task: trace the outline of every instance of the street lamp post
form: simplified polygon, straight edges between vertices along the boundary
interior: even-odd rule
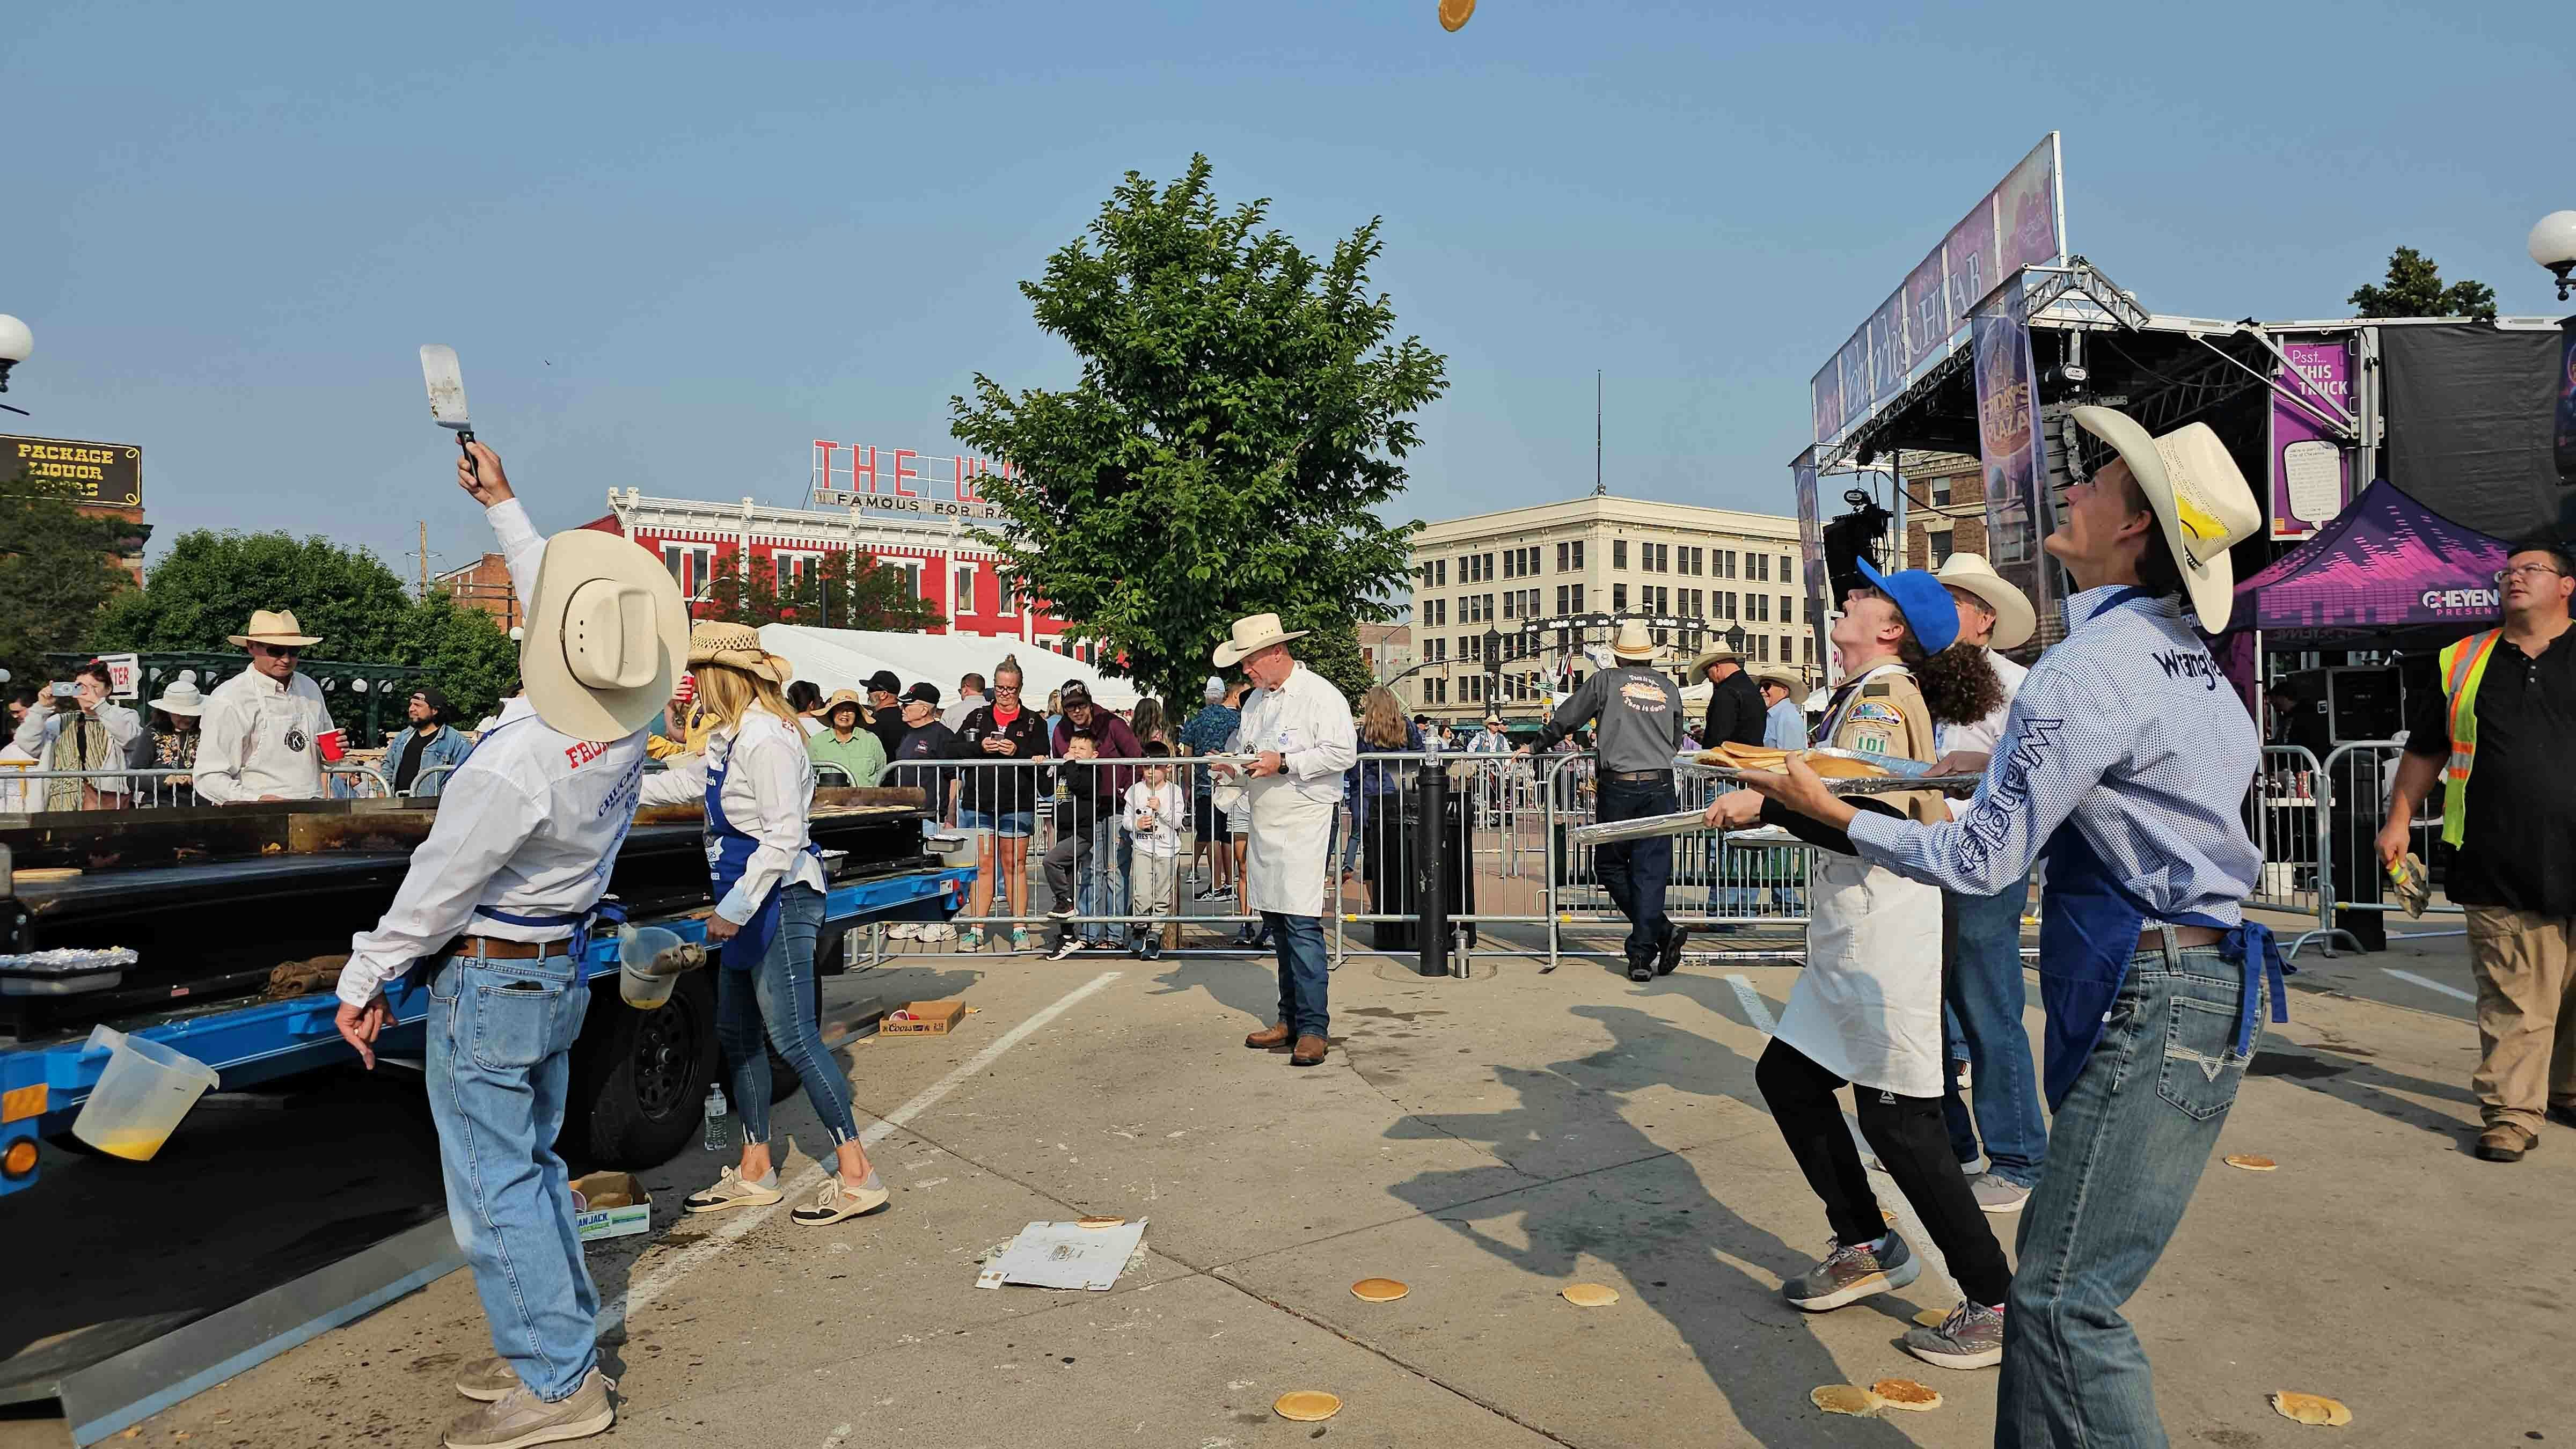
[[[2569,299],[2571,287],[2576,285],[2576,237],[2576,210],[2560,210],[2543,217],[2528,234],[2527,249],[2534,262],[2552,273],[2556,283],[2556,298],[2562,302]]]

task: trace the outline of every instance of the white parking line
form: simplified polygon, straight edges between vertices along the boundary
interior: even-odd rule
[[[2385,973],[2399,980],[2466,1002],[2474,1004],[2477,999],[2474,994],[2402,969],[2392,968],[2381,968]]]
[[[602,1306],[597,1330],[605,1335],[676,1287],[685,1277],[723,1253],[786,1206],[819,1188],[832,1163],[816,1162],[787,1186],[781,1201],[734,1216],[632,1283],[623,1297]],[[870,1147],[910,1121],[1073,1006],[1122,976],[1122,971],[1106,971],[1029,1018],[882,1119],[862,1130],[859,1141]]]
[[[1776,1025],[1765,1003],[1747,977],[1740,974],[1730,974],[1725,978],[1732,987],[1750,1023],[1766,1037],[1776,1034]]]

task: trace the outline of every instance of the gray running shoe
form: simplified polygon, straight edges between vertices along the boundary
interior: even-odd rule
[[[511,1390],[521,1387],[521,1381],[505,1359],[495,1355],[472,1364],[461,1370],[455,1382],[456,1389],[462,1395],[479,1402],[490,1403],[505,1397]]]
[[[1902,1348],[1922,1360],[1942,1367],[1965,1370],[1999,1365],[2003,1350],[2004,1310],[1962,1301],[1937,1328],[1916,1325],[1903,1336]]]
[[[2031,1194],[2031,1189],[2020,1186],[1989,1172],[1976,1176],[1970,1183],[1972,1194],[1981,1210],[1990,1214],[2005,1214],[2019,1211]]]
[[[1921,1263],[1913,1258],[1900,1235],[1890,1231],[1883,1240],[1886,1248],[1877,1251],[1868,1243],[1845,1246],[1835,1242],[1826,1258],[1806,1273],[1783,1283],[1783,1295],[1792,1306],[1811,1312],[1828,1311],[1873,1295],[1900,1289],[1914,1282],[1921,1272]]]
[[[588,1437],[604,1432],[614,1423],[613,1382],[594,1367],[573,1394],[556,1403],[545,1403],[522,1386],[513,1386],[504,1396],[453,1421],[443,1439],[446,1449],[529,1449],[533,1446]]]

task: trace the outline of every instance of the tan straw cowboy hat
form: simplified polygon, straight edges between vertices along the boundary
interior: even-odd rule
[[[2224,631],[2230,616],[2234,586],[2230,547],[2262,528],[2262,510],[2238,466],[2216,433],[2205,423],[2193,423],[2159,437],[2152,437],[2135,421],[2111,407],[2087,406],[2072,409],[2071,416],[2088,432],[2112,446],[2126,462],[2161,525],[2202,631],[2213,635]]]
[[[1270,646],[1305,637],[1309,631],[1284,631],[1279,615],[1265,612],[1235,621],[1228,640],[1212,650],[1212,661],[1219,669],[1233,666],[1250,655]]]
[[[1656,658],[1662,647],[1653,642],[1647,626],[1642,620],[1620,621],[1611,645],[1611,653],[1618,659],[1645,662]]]
[[[1982,555],[1971,552],[1954,553],[1938,570],[1935,577],[1945,586],[1960,589],[1982,600],[1998,617],[1990,643],[1995,650],[2009,650],[2029,641],[2036,628],[2035,608],[2022,590],[1996,572]]]
[[[1741,651],[1720,647],[1700,654],[1691,661],[1686,671],[1686,681],[1696,682],[1705,678],[1708,670],[1719,662],[1734,662],[1741,666],[1746,662]]]
[[[547,727],[586,742],[620,739],[646,727],[667,705],[687,651],[688,622],[678,586],[659,559],[622,536],[576,528],[548,538],[539,566],[522,643],[521,671],[525,697]]]
[[[233,646],[246,648],[253,642],[280,647],[305,648],[321,643],[320,637],[304,634],[295,614],[290,611],[254,610],[243,634],[226,636]]]
[[[784,658],[767,652],[755,628],[743,624],[699,621],[690,628],[687,661],[692,668],[709,663],[734,668],[783,686],[792,678],[792,668]]]

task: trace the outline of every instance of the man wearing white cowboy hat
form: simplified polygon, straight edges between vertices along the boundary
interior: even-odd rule
[[[596,908],[639,801],[647,727],[663,708],[688,654],[687,616],[674,580],[653,556],[619,536],[578,528],[541,540],[513,495],[497,455],[477,441],[458,465],[458,484],[487,507],[527,620],[520,664],[528,708],[488,732],[452,776],[394,902],[374,929],[357,935],[338,983],[338,1029],[372,1068],[375,1036],[389,1022],[388,994],[427,1008],[427,1089],[438,1134],[451,1223],[472,1271],[499,1356],[470,1365],[457,1380],[458,1391],[485,1404],[448,1427],[448,1449],[503,1449],[599,1434],[614,1422],[613,1385],[596,1365],[597,1297],[572,1220],[567,1168],[553,1148],[568,1106],[569,1052],[587,1013],[583,958]]]
[[[2025,1208],[2005,1323],[1996,1444],[2164,1443],[2144,1353],[2118,1309],[2140,1287],[2182,1217],[2258,1041],[2264,1016],[2283,1021],[2281,966],[2268,929],[2241,916],[2262,861],[2239,817],[2242,795],[2260,760],[2256,729],[2200,637],[2225,628],[2233,589],[2230,546],[2260,530],[2263,512],[2219,438],[2202,423],[2156,438],[2119,411],[2087,405],[2071,416],[2117,455],[2067,492],[2062,522],[2045,542],[2079,589],[2065,604],[2069,632],[2024,679],[1990,770],[1962,819],[1923,824],[1853,810],[1798,761],[1762,792],[1847,832],[1864,858],[1959,893],[1990,895],[2012,888],[2046,851],[2039,967],[2047,1017],[2044,1077],[2058,1153]]]
[[[1962,1101],[1953,1070],[1942,1102],[1952,1146],[1964,1169],[1985,1161],[1971,1184],[1980,1208],[1993,1213],[2018,1211],[2042,1175],[2047,1130],[2023,1016],[2026,996],[2019,945],[2028,884],[2018,880],[1990,897],[1943,891],[1944,996],[1949,1060],[1967,1062],[1973,1070],[1973,1109]],[[2027,597],[1979,554],[1962,552],[1947,559],[1936,575],[1953,599],[1959,622],[1959,644],[1981,648],[2003,689],[2003,699],[1984,719],[1935,729],[1942,756],[1932,769],[1940,775],[1983,775],[2005,726],[2010,704],[2028,671],[1998,651],[2025,645],[2035,631],[2035,612]],[[1954,799],[1948,809],[1957,818],[1963,806]]]
[[[1308,631],[1286,631],[1276,613],[1241,618],[1211,656],[1219,670],[1239,665],[1254,688],[1225,753],[1256,757],[1244,766],[1220,763],[1210,767],[1222,775],[1241,777],[1248,817],[1246,907],[1260,914],[1273,939],[1280,981],[1279,1017],[1271,1027],[1247,1036],[1245,1046],[1256,1049],[1291,1048],[1291,1065],[1312,1066],[1323,1061],[1329,1046],[1328,979],[1321,917],[1327,908],[1327,859],[1345,772],[1357,761],[1357,735],[1348,701],[1333,685],[1295,660],[1286,646]]]
[[[304,632],[292,611],[255,610],[244,632],[228,638],[251,655],[249,667],[218,685],[208,696],[200,727],[202,732],[195,786],[201,800],[217,804],[320,799],[325,793],[319,737],[335,729],[319,686],[296,669],[302,652],[321,640]]]
[[[1588,723],[1598,720],[1598,820],[1607,823],[1678,811],[1673,772],[1684,728],[1681,693],[1668,676],[1646,666],[1659,652],[1642,620],[1621,621],[1610,650],[1618,666],[1591,674],[1519,753],[1543,752]],[[1602,845],[1595,854],[1601,882],[1632,927],[1624,945],[1629,975],[1633,981],[1649,982],[1677,966],[1686,935],[1666,914],[1665,901],[1671,870],[1671,839],[1661,836]]]

